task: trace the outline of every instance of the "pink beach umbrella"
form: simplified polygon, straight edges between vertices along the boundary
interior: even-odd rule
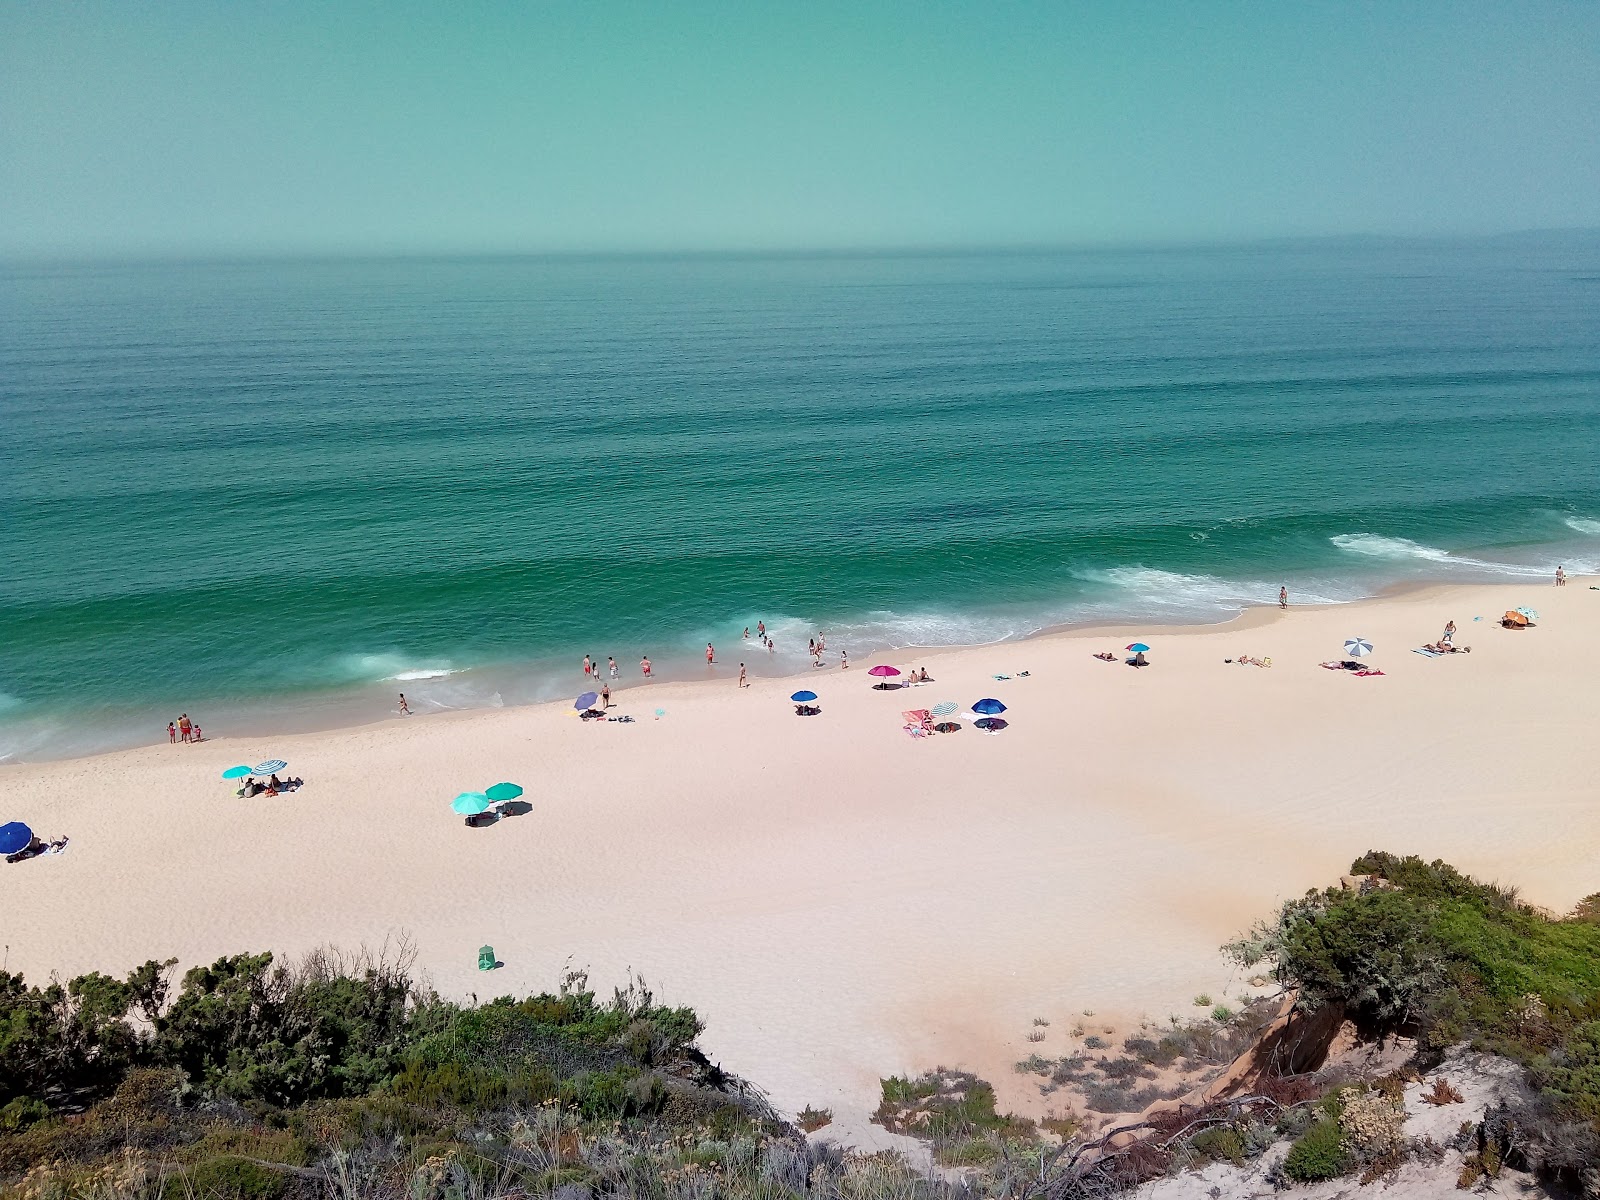
[[[899,677],[902,673],[901,669],[887,665],[877,665],[869,669],[868,675],[884,680]],[[873,686],[878,690],[888,690],[889,686],[888,682],[881,682]]]

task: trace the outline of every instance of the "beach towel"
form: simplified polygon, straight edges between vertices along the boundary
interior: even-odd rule
[[[904,731],[910,736],[914,738],[922,738],[930,735],[930,729],[916,724],[908,724],[904,726]]]
[[[1428,657],[1433,658],[1442,657],[1441,652],[1427,647],[1415,648],[1412,652]]]
[[[997,681],[1006,681],[1012,678],[1008,675],[1000,674],[996,674],[992,677]]]

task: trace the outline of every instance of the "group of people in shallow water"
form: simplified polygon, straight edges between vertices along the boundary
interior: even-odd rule
[[[167,729],[170,744],[183,743],[197,743],[204,740],[201,728],[184,713],[174,722],[169,722]]]

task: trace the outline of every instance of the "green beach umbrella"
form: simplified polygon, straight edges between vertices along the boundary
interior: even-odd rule
[[[524,794],[524,789],[518,785],[507,781],[493,785],[486,789],[484,794],[492,801],[506,801],[515,799]]]
[[[479,792],[464,792],[456,797],[450,805],[457,814],[470,815],[480,814],[488,809],[491,802],[486,794]]]

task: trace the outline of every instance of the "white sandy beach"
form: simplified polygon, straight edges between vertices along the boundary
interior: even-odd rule
[[[1438,587],[1336,608],[1253,611],[1227,626],[1070,632],[1013,644],[892,657],[895,666],[925,666],[938,682],[912,690],[874,692],[868,662],[736,689],[736,652],[709,683],[627,686],[614,699],[634,724],[586,724],[559,705],[384,721],[364,728],[183,746],[0,769],[0,820],[23,819],[42,836],[71,835],[67,853],[0,868],[0,909],[10,969],[39,980],[174,955],[186,966],[240,950],[372,945],[406,933],[441,991],[482,996],[554,988],[565,963],[587,966],[600,991],[638,971],[663,999],[693,1005],[709,1025],[702,1044],[725,1065],[769,1089],[780,1107],[831,1106],[850,1129],[876,1104],[879,1076],[947,1063],[986,1074],[1013,1106],[1041,1108],[1011,1064],[1030,1053],[1063,1054],[1073,1019],[1123,1030],[1140,1018],[1195,1013],[1191,997],[1243,995],[1216,947],[1285,897],[1333,880],[1369,847],[1443,858],[1476,875],[1519,883],[1530,900],[1560,910],[1600,888],[1600,795],[1593,750],[1600,705],[1600,594],[1577,578],[1568,585]],[[901,730],[900,710],[1001,698],[1011,728],[914,740]],[[532,813],[471,830],[447,806],[453,795],[502,780],[523,784]],[[276,755],[308,786],[283,798],[239,800],[219,772]],[[1381,678],[1318,669],[1354,633],[1374,641]],[[1453,617],[1471,654],[1431,660],[1411,652]],[[1089,656],[1139,638],[1154,647],[1143,672]],[[1492,620],[1519,603],[1542,611],[1536,629],[1506,632]],[[785,697],[799,686],[818,691],[823,715],[799,720]],[[492,943],[505,967],[489,976],[474,969],[478,945]],[[1272,657],[1270,670],[1223,663],[1239,653]],[[1025,1041],[1033,1017],[1051,1020],[1044,1043]]]

